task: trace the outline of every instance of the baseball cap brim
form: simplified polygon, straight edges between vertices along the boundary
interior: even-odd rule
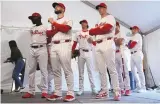
[[[83,23],[87,23],[83,21],[81,21],[78,23],[82,24]]]
[[[29,16],[28,19],[33,19],[33,16]]]
[[[98,11],[99,7],[107,8],[105,6],[97,5],[96,8]]]
[[[33,16],[29,16],[28,19],[32,20],[34,18],[40,18],[41,20],[41,17]]]
[[[55,8],[58,4],[59,6],[59,4],[55,2],[55,3],[52,4],[53,8]]]
[[[99,5],[97,5],[96,8],[98,11],[99,7],[103,7]]]

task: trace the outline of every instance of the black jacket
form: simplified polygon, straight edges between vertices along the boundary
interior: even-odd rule
[[[15,62],[16,63],[19,58],[23,58],[23,57],[20,51],[17,46],[16,42],[13,40],[9,42],[9,44],[11,51],[11,57],[7,59],[7,60],[11,62]]]
[[[13,47],[12,49],[11,47],[11,57],[7,59],[10,60],[8,61],[15,62],[16,63],[19,58],[23,58],[23,57],[20,51],[17,47]]]

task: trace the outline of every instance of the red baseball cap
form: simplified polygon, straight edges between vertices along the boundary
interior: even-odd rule
[[[63,3],[60,3],[54,2],[52,5],[54,9],[57,5],[61,7],[65,10],[65,7]]]
[[[101,3],[95,7],[97,8],[95,9],[99,9],[99,7],[107,8],[107,5],[105,3]]]
[[[82,20],[78,23],[82,24],[83,23],[87,23],[88,24],[87,20]]]
[[[129,28],[131,29],[129,30],[136,29],[139,31],[139,27],[138,26],[134,26]]]
[[[40,17],[41,19],[41,15],[38,13],[36,12],[34,13],[30,16],[27,18],[32,19],[34,17]]]
[[[116,26],[120,26],[119,22],[116,21]]]

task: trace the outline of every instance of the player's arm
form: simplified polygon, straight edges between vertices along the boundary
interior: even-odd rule
[[[74,41],[72,47],[72,52],[74,52],[77,45],[77,41]]]
[[[58,30],[59,31],[65,33],[66,33],[71,30],[71,26],[70,26],[66,24],[60,24],[56,22],[53,22],[52,25],[56,27]]]
[[[135,47],[138,43],[138,42],[142,41],[142,38],[140,34],[135,34],[137,35],[133,37],[128,43],[128,48],[131,49]]]
[[[46,30],[46,33],[47,37],[51,37],[55,35],[55,34],[59,32],[57,28],[55,28],[52,24],[52,30]]]
[[[98,27],[90,29],[89,32],[90,35],[101,35],[109,33],[112,29],[114,27],[110,24],[106,24],[101,27]]]
[[[131,40],[130,40],[128,44],[128,48],[131,49],[135,47],[137,43],[137,41]]]
[[[72,54],[75,50],[77,45],[78,39],[78,34],[77,32],[73,38],[73,42],[72,49]]]
[[[60,24],[53,20],[53,18],[49,18],[48,20],[52,25],[54,27],[59,31],[65,33],[66,33],[71,30],[72,26],[72,21],[70,20],[66,21],[66,24],[62,23],[63,24]]]

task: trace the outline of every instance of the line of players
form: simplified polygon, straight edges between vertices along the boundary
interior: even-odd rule
[[[63,69],[68,89],[66,96],[62,99],[65,101],[71,101],[75,100],[74,88],[74,83],[73,72],[71,66],[71,55],[74,51],[78,43],[79,45],[80,55],[78,58],[79,80],[79,91],[76,95],[82,95],[84,90],[83,84],[84,76],[84,65],[86,62],[88,72],[89,80],[91,85],[92,93],[96,94],[96,99],[104,98],[109,96],[109,90],[107,86],[107,68],[111,78],[111,85],[113,90],[114,100],[118,101],[123,94],[127,96],[131,94],[130,87],[130,81],[128,71],[130,67],[130,63],[132,65],[131,69],[134,75],[136,81],[137,87],[136,91],[141,92],[145,91],[145,82],[143,70],[142,65],[143,56],[142,49],[142,38],[139,33],[139,28],[136,26],[132,27],[132,32],[133,36],[127,44],[125,36],[121,32],[119,23],[115,21],[115,18],[111,15],[107,15],[107,6],[105,3],[101,3],[95,7],[99,12],[101,18],[94,28],[89,29],[89,26],[87,20],[80,21],[81,27],[82,25],[82,30],[75,35],[73,39],[73,46],[71,43],[72,31],[72,20],[68,19],[64,14],[66,9],[63,3],[53,3],[52,5],[55,10],[55,14],[57,14],[57,19],[51,18],[47,19],[52,26],[52,30],[48,30],[41,22],[41,15],[38,13],[33,13],[29,18],[35,26],[31,30],[31,42],[29,62],[29,91],[22,96],[22,98],[31,98],[35,96],[35,76],[37,64],[38,62],[42,76],[41,77],[41,82],[39,86],[42,92],[42,98],[54,101],[62,98],[62,77],[61,68]],[[92,71],[94,67],[93,60],[95,60],[97,68],[99,72],[101,84],[101,90],[96,92],[95,84],[92,75]],[[54,79],[54,85],[55,89],[53,94],[49,96],[48,94],[48,90],[51,86],[51,79]],[[47,42],[46,38],[50,41],[46,47]],[[95,59],[92,58],[95,54]]]

